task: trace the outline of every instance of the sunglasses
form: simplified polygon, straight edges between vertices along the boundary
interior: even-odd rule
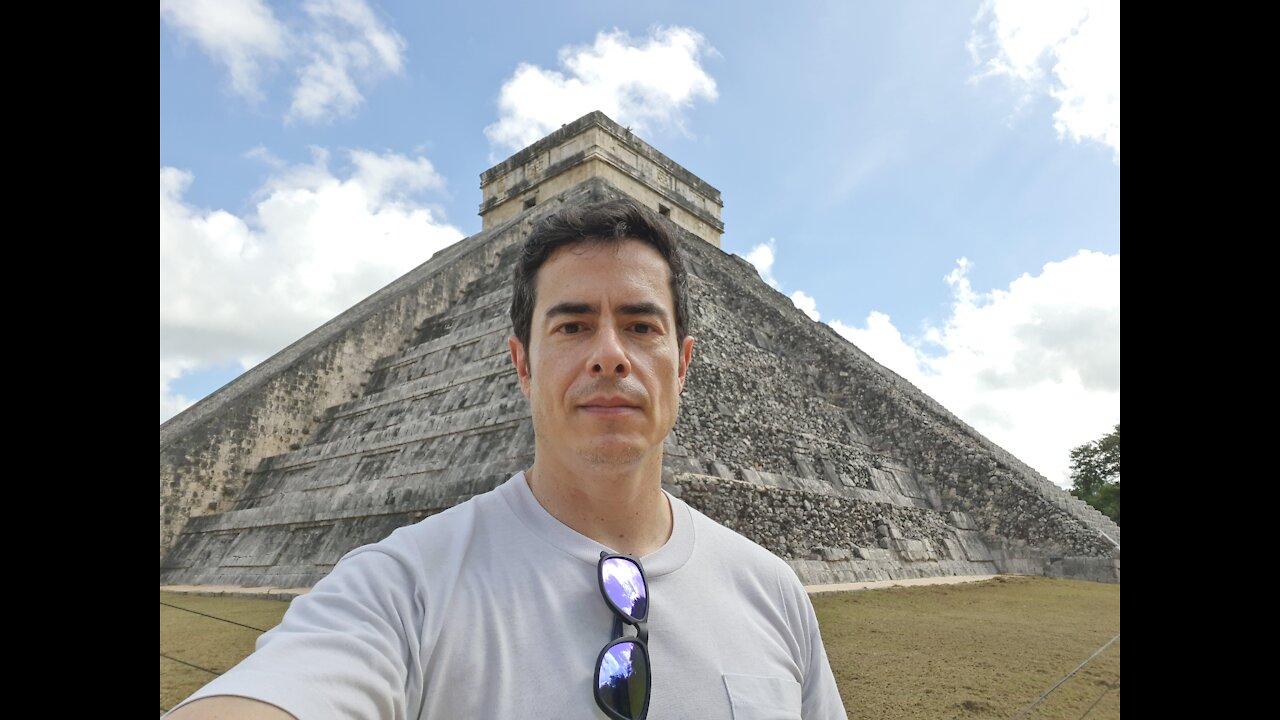
[[[601,594],[615,615],[611,640],[601,651],[596,664],[594,693],[597,704],[613,720],[645,720],[649,704],[651,671],[647,645],[648,588],[643,570],[638,560],[627,556],[602,551],[598,566],[598,577]],[[623,636],[624,624],[636,626],[637,636]]]

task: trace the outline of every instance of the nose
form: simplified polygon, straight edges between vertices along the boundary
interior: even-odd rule
[[[588,365],[591,375],[599,377],[627,377],[631,371],[631,364],[626,352],[622,345],[619,332],[611,328],[605,328],[598,332],[592,344]]]

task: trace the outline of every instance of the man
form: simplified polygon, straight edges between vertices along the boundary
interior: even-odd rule
[[[257,652],[192,697],[206,697],[171,714],[174,719],[203,717],[559,718],[670,718],[845,717],[809,599],[785,562],[662,491],[663,441],[672,428],[692,357],[685,270],[679,251],[658,217],[629,199],[563,210],[539,223],[523,247],[515,270],[510,351],[521,389],[530,402],[535,433],[535,463],[498,488],[347,555],[310,593],[295,600],[280,626],[261,637]]]

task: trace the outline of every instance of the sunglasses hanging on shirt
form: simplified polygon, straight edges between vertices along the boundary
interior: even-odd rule
[[[650,696],[651,669],[647,647],[647,629],[648,591],[646,578],[639,561],[628,556],[601,552],[598,568],[599,590],[615,616],[610,642],[602,649],[596,664],[594,691],[597,704],[612,720],[644,720],[647,714]],[[624,624],[634,626],[638,632],[636,636],[624,636]]]

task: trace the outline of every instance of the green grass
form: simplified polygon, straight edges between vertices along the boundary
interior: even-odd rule
[[[827,650],[849,717],[901,720],[924,718],[1012,718],[1118,633],[1120,626],[1120,586],[1045,578],[1003,577],[984,582],[817,595],[813,599]],[[258,633],[161,605],[159,652],[211,670],[225,671],[251,652]],[[1026,717],[1036,720],[1119,718],[1119,640],[1051,694]],[[180,595],[161,592],[161,601],[264,629],[277,624],[288,605],[280,601]],[[210,680],[213,675],[160,658],[160,707],[166,710]]]
[[[208,670],[224,672],[251,653],[260,632],[160,605],[160,653]],[[222,596],[202,596],[160,592],[160,601],[266,630],[278,624],[288,607],[287,601],[247,599]],[[214,675],[165,658],[160,657],[160,709],[167,710],[213,679]]]
[[[1036,577],[1001,577],[985,582],[819,595],[813,598],[828,655],[849,717],[902,720],[922,718],[1012,718],[1120,632],[1120,587],[1114,585]],[[1028,718],[1119,718],[1120,644],[1118,640],[1038,705]]]

